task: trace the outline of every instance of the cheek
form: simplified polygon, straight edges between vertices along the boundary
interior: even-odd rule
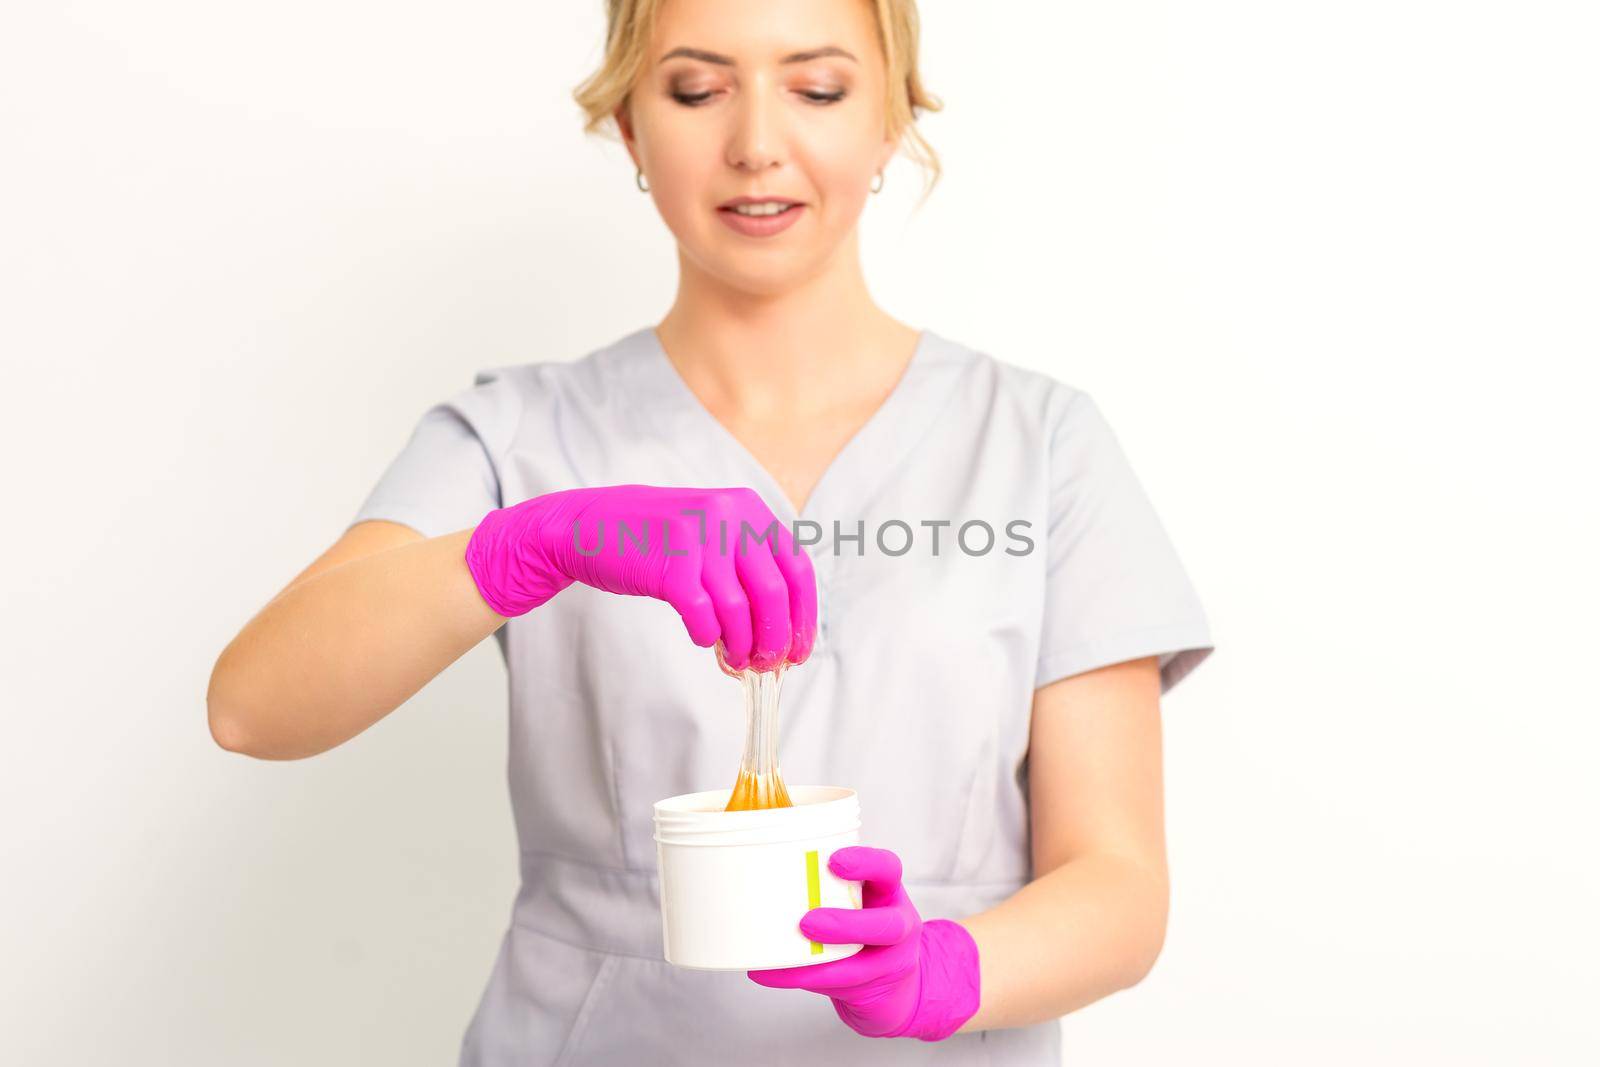
[[[835,127],[797,147],[796,158],[806,171],[825,205],[833,208],[862,205],[873,176],[882,143],[866,129]]]
[[[831,225],[848,226],[854,224],[863,208],[871,178],[871,157],[858,154],[837,153],[827,157],[816,159],[810,169],[810,175],[826,221]]]
[[[652,187],[651,195],[664,219],[672,229],[679,230],[684,226],[701,226],[711,206],[709,202],[710,192],[715,186],[718,158],[714,148],[695,144],[685,140],[670,140],[656,146],[647,159],[647,178]]]
[[[653,185],[665,191],[701,177],[701,173],[720,158],[716,133],[704,121],[693,121],[692,113],[676,105],[668,106],[653,102],[637,111],[636,128],[639,135],[639,148]]]

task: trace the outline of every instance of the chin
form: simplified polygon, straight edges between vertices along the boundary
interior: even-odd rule
[[[733,250],[721,247],[690,253],[689,258],[703,270],[728,286],[755,295],[775,295],[788,291],[815,274],[822,260],[812,255],[802,256],[798,249],[772,250],[745,249]]]

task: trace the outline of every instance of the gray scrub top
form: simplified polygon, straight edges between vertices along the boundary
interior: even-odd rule
[[[909,896],[924,918],[958,918],[991,908],[1031,879],[1026,761],[1033,690],[1056,679],[1134,658],[1158,654],[1164,693],[1202,662],[1213,648],[1205,614],[1178,555],[1109,426],[1089,394],[924,329],[909,367],[886,401],[829,466],[799,516],[771,476],[698,400],[646,326],[573,361],[531,362],[477,371],[473,386],[430,408],[353,519],[401,522],[431,538],[474,526],[487,511],[558,489],[626,483],[754,487],[778,518],[812,540],[821,620],[813,658],[784,676],[778,755],[788,785],[845,785],[859,792],[863,842],[899,853]],[[495,632],[509,674],[509,780],[522,878],[494,967],[462,1043],[460,1063],[472,1067],[548,1064],[937,1064],[1058,1065],[1059,1022],[954,1035],[943,1042],[865,1038],[845,1027],[823,994],[759,987],[743,973],[678,970],[663,960],[651,805],[666,796],[733,785],[743,743],[742,695],[664,602],[574,586]]]

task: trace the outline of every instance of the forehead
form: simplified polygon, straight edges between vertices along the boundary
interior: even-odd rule
[[[775,64],[797,57],[822,58],[830,48],[846,51],[863,65],[871,60],[876,39],[875,18],[867,0],[662,0],[654,27],[649,62],[653,66],[669,53],[684,49],[689,57],[708,62],[726,60],[737,66]]]

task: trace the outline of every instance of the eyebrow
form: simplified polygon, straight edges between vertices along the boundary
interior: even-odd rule
[[[736,65],[735,60],[731,57],[699,48],[680,46],[666,53],[658,60],[658,64],[675,57],[685,57],[719,65],[732,66]],[[830,45],[789,54],[778,60],[782,64],[804,63],[819,58],[834,56],[845,58],[855,62],[859,62],[855,56],[846,50],[837,46]]]

